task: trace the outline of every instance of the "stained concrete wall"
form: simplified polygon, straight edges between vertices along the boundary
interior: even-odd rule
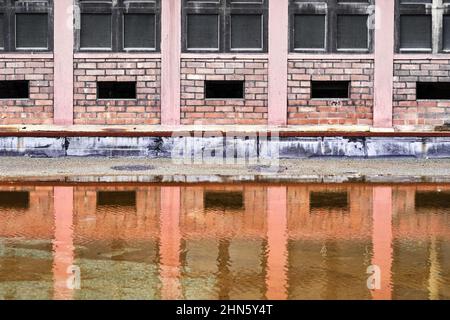
[[[33,137],[0,137],[0,156],[61,157],[132,157],[155,158],[169,158],[174,157],[185,160],[217,157],[222,154],[229,158],[296,159],[319,157],[343,157],[366,158],[389,157],[440,158],[450,158],[450,137],[444,137],[306,137],[280,138],[272,141],[256,137],[238,137],[231,139],[210,136],[206,138],[196,137],[64,137],[55,138]]]

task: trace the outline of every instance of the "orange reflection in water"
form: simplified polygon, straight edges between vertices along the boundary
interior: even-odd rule
[[[379,186],[358,184],[338,185],[315,185],[275,186],[261,185],[138,186],[0,187],[0,298],[73,299],[373,299],[450,299],[450,185],[409,185]],[[380,268],[379,288],[367,288],[368,268],[374,265]],[[80,272],[80,289],[72,285],[77,267]]]

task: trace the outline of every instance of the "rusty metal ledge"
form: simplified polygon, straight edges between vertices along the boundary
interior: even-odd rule
[[[267,133],[269,137],[273,133],[277,134],[281,137],[420,137],[450,137],[450,131],[422,131],[410,130],[400,131],[389,128],[372,128],[368,126],[287,126],[283,127],[271,126],[256,126],[239,125],[233,126],[203,125],[165,126],[159,125],[137,126],[106,126],[78,125],[68,126],[46,125],[0,125],[0,137],[46,137],[50,138],[71,137],[168,137],[180,135],[191,135],[205,133],[212,133],[225,136],[230,133],[243,134]]]

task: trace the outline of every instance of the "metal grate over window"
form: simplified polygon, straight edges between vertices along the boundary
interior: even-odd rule
[[[53,44],[53,0],[0,0],[0,50],[5,52],[24,51],[48,51],[52,50]]]
[[[375,9],[374,0],[290,0],[289,14],[290,26],[290,52],[315,52],[319,53],[338,52],[357,52],[368,53],[373,51],[373,45]]]
[[[182,19],[183,31],[182,35],[183,49],[186,52],[267,52],[268,3],[269,0],[183,0],[183,10]]]
[[[419,53],[423,52],[432,53],[446,52],[450,51],[450,0],[396,0],[396,52],[407,53]]]
[[[105,0],[101,1],[89,0],[76,0],[79,10],[76,14],[77,21],[76,30],[76,49],[80,51],[110,51],[114,52],[133,51],[146,51],[159,52],[160,48],[160,0]]]

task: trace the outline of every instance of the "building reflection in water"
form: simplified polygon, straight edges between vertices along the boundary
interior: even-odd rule
[[[383,186],[357,184],[319,185],[250,185],[152,186],[4,186],[0,186],[0,298],[9,299],[328,299],[450,299],[450,185],[405,185]],[[371,291],[367,286],[367,268],[374,265],[381,269],[379,288]],[[80,273],[80,289],[71,285],[78,269]]]

